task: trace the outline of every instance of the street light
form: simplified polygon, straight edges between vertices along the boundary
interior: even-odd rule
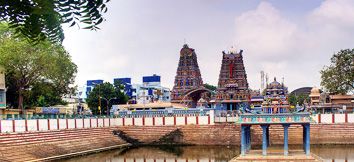
[[[108,117],[109,115],[109,103],[112,101],[110,100],[116,99],[118,98],[112,98],[108,100],[106,98],[102,97],[100,98],[103,99],[106,101],[107,105],[107,113],[106,111]]]
[[[98,108],[100,116],[101,116],[101,101],[100,90],[100,86],[99,85],[102,83],[96,84],[98,83],[92,83],[92,85],[98,85],[99,94],[98,93],[99,97],[98,96],[99,101],[98,99],[99,104]]]

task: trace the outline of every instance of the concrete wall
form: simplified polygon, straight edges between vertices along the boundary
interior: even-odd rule
[[[129,136],[145,143],[150,143],[158,140],[170,132],[178,130],[182,132],[182,140],[178,141],[185,144],[208,145],[240,145],[240,126],[233,124],[217,124],[215,125],[196,125],[174,126],[131,126],[117,127],[116,129],[123,131]],[[341,124],[311,124],[310,133],[311,133],[310,138],[311,144],[354,144],[354,123],[345,123]],[[289,144],[302,144],[302,125],[291,125],[289,128]],[[283,127],[279,125],[270,125],[270,144],[283,144]],[[252,145],[261,145],[262,141],[262,130],[260,126],[251,126]]]
[[[238,121],[238,117],[213,117],[215,113],[212,110],[208,116],[177,116],[155,117],[147,117],[125,118],[105,118],[77,119],[42,119],[20,120],[0,120],[0,133],[42,131],[55,130],[72,129],[91,128],[102,127],[125,126],[172,126],[195,125],[213,125],[216,123],[234,123]],[[333,124],[350,123],[354,123],[354,114],[316,114],[312,116],[314,123],[323,124]]]
[[[162,126],[185,125],[214,125],[214,119],[209,116],[169,116],[167,117],[149,117],[127,118],[107,118],[75,119],[40,119],[18,120],[0,120],[0,133],[26,132],[41,131],[72,129],[92,128],[103,127],[126,126]]]

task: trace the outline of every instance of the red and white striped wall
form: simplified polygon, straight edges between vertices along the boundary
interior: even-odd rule
[[[317,114],[312,116],[312,117],[316,122],[317,123],[354,123],[354,114],[351,114],[345,113],[343,114]]]
[[[212,112],[206,116],[187,115],[183,116],[149,117],[145,117],[117,118],[107,118],[73,119],[40,119],[18,120],[0,120],[0,133],[26,132],[31,131],[45,131],[56,130],[69,129],[92,128],[102,127],[121,126],[161,126],[184,125],[214,125],[214,115]]]

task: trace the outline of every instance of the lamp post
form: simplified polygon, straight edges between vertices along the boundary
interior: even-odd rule
[[[118,98],[110,98],[109,100],[103,97],[100,98],[103,99],[106,101],[107,105],[107,112],[106,113],[108,117],[109,115],[109,103],[112,102],[110,101]]]
[[[99,94],[98,95],[98,102],[99,104],[98,108],[100,116],[101,116],[101,102],[100,89],[100,83],[98,84],[96,83],[92,83],[92,85],[98,85]]]

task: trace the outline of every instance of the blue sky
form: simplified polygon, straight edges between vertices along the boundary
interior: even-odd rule
[[[248,1],[234,0],[174,0],[131,0],[127,1],[115,0],[108,3],[109,11],[105,15],[106,21],[100,26],[102,30],[96,31],[80,30],[76,27],[69,28],[65,27],[65,36],[64,45],[71,54],[74,62],[78,65],[79,69],[75,83],[82,86],[88,79],[103,79],[110,82],[117,77],[131,77],[134,83],[141,83],[143,75],[157,74],[162,76],[162,85],[172,88],[180,52],[185,40],[196,52],[204,83],[217,84],[223,50],[229,50],[231,46],[244,50],[244,61],[248,77],[248,81],[252,89],[260,89],[260,70],[265,71],[270,77],[285,78],[285,84],[292,90],[305,86],[320,86],[320,76],[319,72],[324,66],[329,64],[329,60],[333,53],[345,48],[354,48],[354,1],[348,0],[330,0],[326,1],[312,0],[298,0],[288,1],[278,0],[266,1],[252,0]]]

